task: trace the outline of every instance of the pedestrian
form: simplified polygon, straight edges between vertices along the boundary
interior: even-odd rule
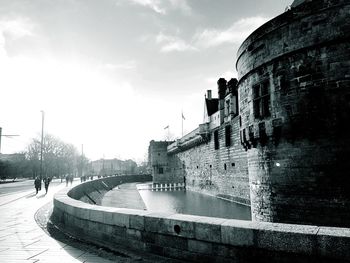
[[[68,186],[69,178],[69,174],[67,174],[65,180],[66,178],[66,188]]]
[[[37,176],[34,181],[35,188],[36,190],[36,194],[38,194],[38,192],[41,188],[41,181],[39,177]]]
[[[46,192],[47,195],[49,185],[51,180],[49,177],[45,177],[44,179],[44,183]]]

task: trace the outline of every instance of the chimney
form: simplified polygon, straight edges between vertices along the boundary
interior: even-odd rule
[[[220,78],[217,82],[218,88],[219,100],[224,99],[226,94],[227,82],[224,78]]]
[[[207,99],[212,99],[212,91],[211,90],[207,90]]]

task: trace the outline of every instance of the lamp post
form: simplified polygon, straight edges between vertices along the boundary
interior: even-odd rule
[[[43,157],[43,148],[44,132],[44,112],[45,111],[41,110],[42,116],[42,125],[41,140],[41,146],[40,161],[40,180],[42,180],[42,173]]]

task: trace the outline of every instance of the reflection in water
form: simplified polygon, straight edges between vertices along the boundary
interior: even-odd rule
[[[191,191],[162,191],[138,190],[146,206],[148,211],[167,212],[171,212],[185,214],[225,218],[247,220],[251,220],[250,207],[224,200]]]

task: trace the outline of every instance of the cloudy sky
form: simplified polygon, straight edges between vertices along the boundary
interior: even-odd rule
[[[283,12],[292,0],[89,0],[0,0],[0,125],[3,129],[3,134],[19,134],[19,137],[10,138],[2,137],[1,153],[11,153],[23,150],[33,137],[40,135],[41,127],[41,110],[45,110],[45,131],[79,147],[84,143],[84,152],[90,159],[109,158],[134,159],[138,161],[144,159],[150,139],[164,140],[167,135],[165,128],[169,124],[171,136],[181,137],[181,110],[185,116],[184,133],[194,130],[203,120],[204,96],[207,89],[213,89],[216,95],[216,80],[221,77],[230,78],[237,77],[234,66],[239,45],[252,31],[268,20]]]

